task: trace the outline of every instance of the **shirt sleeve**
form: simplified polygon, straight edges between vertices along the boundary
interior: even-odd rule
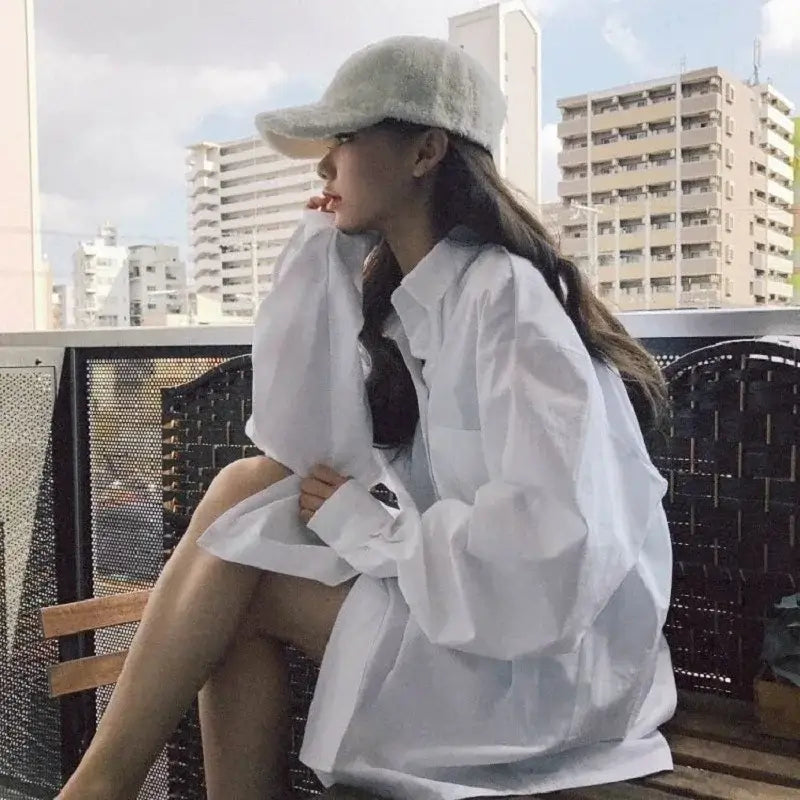
[[[618,450],[609,434],[602,394],[588,353],[545,337],[535,316],[519,308],[513,277],[485,297],[477,314],[477,390],[482,442],[490,480],[478,489],[472,504],[454,499],[440,499],[423,513],[407,508],[395,517],[361,485],[351,480],[339,489],[312,518],[309,526],[357,570],[380,578],[395,575],[412,616],[433,643],[499,659],[572,652],[637,561],[649,519],[660,501],[651,489],[660,489],[651,480],[638,495],[637,474],[647,470],[639,455]]]

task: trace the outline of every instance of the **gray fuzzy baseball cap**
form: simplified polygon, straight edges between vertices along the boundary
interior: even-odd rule
[[[318,103],[264,112],[255,117],[256,126],[264,139],[279,152],[293,158],[318,158],[323,156],[336,134],[354,132],[390,118],[444,129],[474,142],[493,153],[505,120],[506,102],[499,86],[477,60],[468,55],[463,49],[443,40],[416,36],[398,36],[372,44],[350,56],[338,70]]]

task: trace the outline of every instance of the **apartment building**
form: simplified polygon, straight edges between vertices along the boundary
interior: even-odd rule
[[[187,155],[187,185],[190,244],[197,298],[198,322],[224,320],[228,322],[250,321],[260,301],[270,290],[275,261],[296,228],[307,199],[321,191],[323,183],[316,174],[317,160],[292,160],[278,154],[257,137],[219,143],[204,142],[189,147]],[[207,313],[215,319],[205,320]]]
[[[794,298],[795,304],[800,305],[800,116],[794,119],[794,226],[793,230],[794,236]]]
[[[163,325],[169,315],[189,315],[189,298],[185,263],[180,260],[178,246],[156,244],[154,245],[134,245],[128,248],[128,269],[130,300],[130,324],[134,326]]]
[[[102,227],[94,240],[80,243],[73,256],[75,304],[75,321],[77,326],[82,328],[105,327],[127,327],[130,323],[130,302],[129,279],[127,262],[128,248],[117,243],[117,230],[107,223]]]
[[[449,18],[449,40],[479,61],[504,91],[508,106],[506,124],[495,149],[498,171],[533,204],[538,204],[540,193],[541,67],[541,29],[523,0],[504,0]]]
[[[562,250],[586,268],[601,295],[619,310],[738,306],[791,303],[793,174],[792,103],[771,85],[749,85],[715,67],[671,77],[558,100],[562,116],[558,131],[563,147],[558,159],[563,176],[558,189],[563,215],[559,225]]]

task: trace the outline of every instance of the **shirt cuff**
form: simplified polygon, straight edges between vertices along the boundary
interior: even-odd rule
[[[351,479],[336,490],[332,496],[325,501],[308,522],[308,527],[326,543],[343,556],[366,545],[372,537],[379,535],[381,531],[394,522],[394,517],[385,508],[382,503],[370,494],[368,490],[355,480]]]
[[[335,227],[335,213],[326,212],[316,209],[304,209],[301,213],[300,221],[304,227],[304,231],[307,239],[314,233],[320,230],[329,229]]]

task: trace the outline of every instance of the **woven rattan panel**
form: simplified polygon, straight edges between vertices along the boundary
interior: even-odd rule
[[[248,355],[231,360],[190,384],[163,391],[164,446],[163,450],[165,525],[164,553],[168,556],[183,536],[193,512],[213,478],[222,467],[238,459],[259,453],[244,434],[244,424],[251,411],[251,363]],[[295,789],[305,794],[318,794],[321,788],[313,775],[297,758],[317,672],[317,667],[295,650],[289,649],[290,680],[292,691],[292,737],[290,759],[291,778]],[[202,757],[196,708],[182,720],[177,737],[169,747],[170,797],[197,799],[203,798]]]
[[[745,699],[752,698],[752,683],[759,666],[764,617],[772,604],[782,596],[796,591],[800,582],[800,488],[797,451],[800,438],[800,351],[784,346],[751,340],[722,343],[690,354],[666,368],[672,403],[669,435],[649,443],[655,462],[670,482],[667,504],[675,561],[672,604],[667,627],[677,679],[682,688],[717,692]]]
[[[87,395],[86,402],[89,436],[89,478],[91,489],[91,517],[94,595],[99,596],[151,587],[163,566],[163,543],[161,407],[161,390],[165,387],[186,383],[225,360],[219,357],[175,358],[89,358],[86,363]],[[151,770],[139,797],[143,800],[159,800],[168,796],[168,768],[165,750]],[[127,648],[137,626],[128,625],[98,631],[95,635],[95,651],[99,654]],[[111,693],[111,686],[96,691],[97,715],[102,715]]]
[[[61,764],[59,707],[49,699],[47,689],[47,668],[59,660],[56,643],[42,641],[38,608],[56,603],[55,534],[53,520],[53,476],[50,432],[55,392],[55,370],[51,367],[19,368],[0,368],[0,565],[0,797],[23,796],[52,797],[60,785]]]

